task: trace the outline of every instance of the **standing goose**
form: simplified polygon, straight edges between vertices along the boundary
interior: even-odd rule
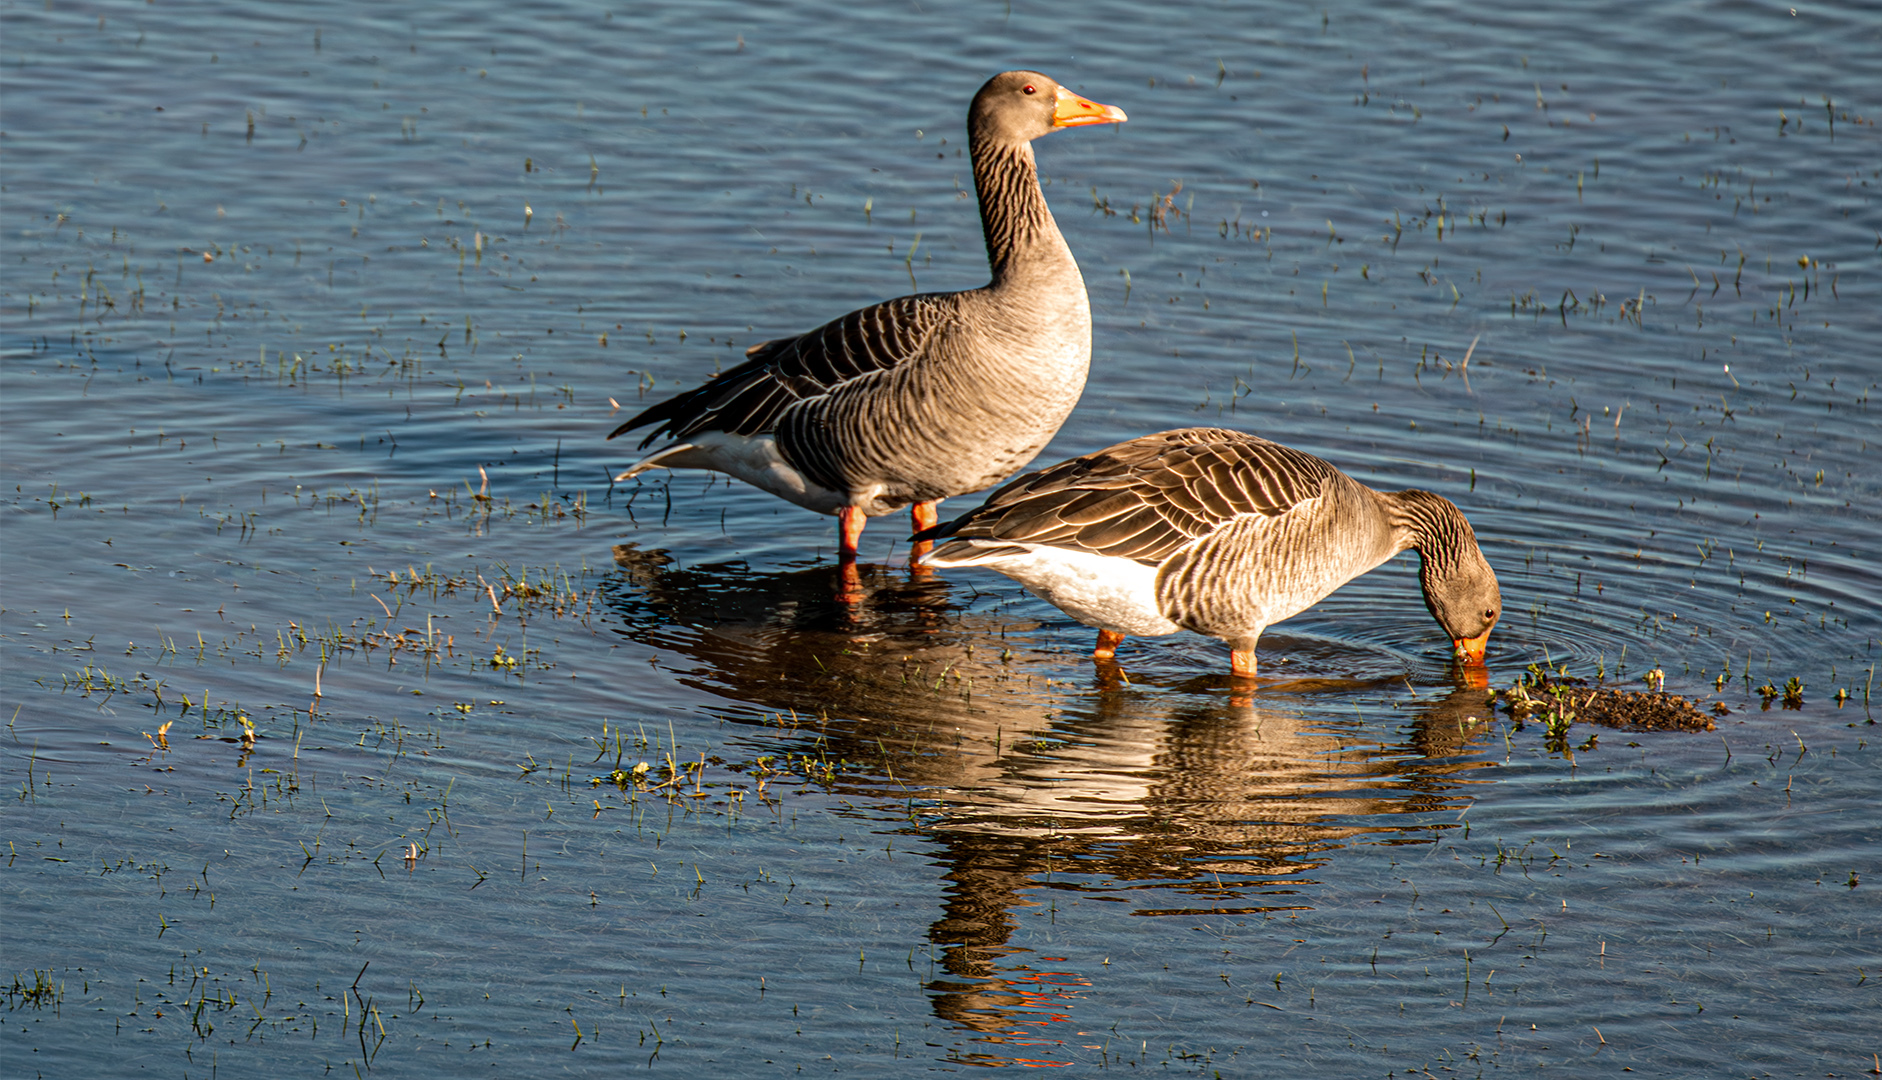
[[[939,499],[991,486],[1022,468],[1049,442],[1082,393],[1090,357],[1091,323],[1085,284],[1040,189],[1031,141],[1055,129],[1125,121],[1124,111],[1081,98],[1037,72],[1015,71],[992,77],[975,96],[968,114],[969,143],[991,273],[991,284],[962,292],[916,294],[866,307],[800,336],[765,341],[747,350],[748,361],[625,421],[609,437],[649,424],[657,425],[639,446],[668,441],[616,477],[623,480],[655,467],[712,469],[734,476],[802,507],[839,516],[839,555],[852,560],[865,519],[912,504],[916,529],[934,526]]]
[[[1165,635],[1186,628],[1229,643],[1233,675],[1256,675],[1256,641],[1266,627],[1303,611],[1339,587],[1410,547],[1420,551],[1420,582],[1427,607],[1452,640],[1458,659],[1482,665],[1488,635],[1501,610],[1499,586],[1464,516],[1451,501],[1422,490],[1377,493],[1318,458],[1251,435],[1224,429],[1190,428],[1143,436],[1023,477],[994,493],[980,509],[916,535],[918,540],[944,541],[925,558],[930,566],[983,566],[1002,572],[1073,617],[1100,630],[1095,656],[1109,659],[1126,634]]]

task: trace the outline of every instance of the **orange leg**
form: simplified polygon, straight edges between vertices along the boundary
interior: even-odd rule
[[[860,536],[867,518],[859,508],[845,506],[838,511],[839,531],[839,548],[838,555],[840,560],[853,560],[858,556]]]
[[[919,501],[911,505],[911,520],[914,533],[935,527],[939,522],[938,515],[938,500]],[[916,566],[919,560],[931,552],[933,547],[932,541],[920,541],[911,545],[909,556],[911,566]]]
[[[1252,649],[1246,650],[1231,650],[1231,663],[1232,675],[1238,677],[1255,677],[1257,670],[1256,652]]]
[[[1123,633],[1100,629],[1093,655],[1094,659],[1113,659],[1117,648],[1127,636]]]

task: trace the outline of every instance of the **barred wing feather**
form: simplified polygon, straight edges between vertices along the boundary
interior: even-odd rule
[[[1279,516],[1320,495],[1324,483],[1338,473],[1331,465],[1308,454],[1246,434],[1222,429],[1187,429],[1146,436],[1024,476],[996,492],[982,507],[933,531],[934,539],[980,542],[960,548],[984,552],[990,542],[1060,547],[1159,565],[1192,541],[1208,536],[1233,519],[1246,515]],[[934,562],[944,563],[950,553],[945,546],[935,553]]]
[[[799,336],[762,342],[747,349],[747,360],[698,387],[645,410],[619,426],[609,438],[649,424],[658,425],[640,444],[643,448],[660,439],[682,440],[702,431],[720,431],[743,436],[771,433],[785,410],[796,403],[829,394],[839,386],[901,366],[920,356],[933,338],[955,315],[957,293],[907,296],[863,308]]]

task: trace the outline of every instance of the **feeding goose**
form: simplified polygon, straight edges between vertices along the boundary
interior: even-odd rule
[[[657,425],[639,446],[665,443],[617,476],[622,480],[654,467],[711,469],[732,475],[802,507],[839,517],[839,555],[853,559],[865,520],[912,504],[916,529],[934,526],[939,499],[988,487],[1018,472],[1050,441],[1082,393],[1089,365],[1091,324],[1086,287],[1040,189],[1031,141],[1056,129],[1125,121],[1124,111],[1083,98],[1037,72],[1015,71],[994,76],[975,95],[968,113],[969,144],[992,279],[987,286],[962,292],[917,294],[869,306],[801,335],[752,345],[745,362],[624,422],[609,437],[650,424]]]
[[[1255,643],[1266,627],[1303,611],[1344,584],[1409,548],[1418,550],[1424,603],[1450,638],[1458,658],[1479,665],[1501,608],[1499,587],[1467,520],[1452,502],[1426,491],[1374,492],[1319,458],[1248,434],[1225,429],[1189,428],[1144,436],[1023,476],[996,492],[977,510],[917,534],[917,539],[939,543],[923,561],[932,567],[982,566],[1004,573],[1071,616],[1100,630],[1095,656],[1110,659],[1126,634],[1164,635],[1186,628],[1229,643],[1234,675],[1256,675]]]

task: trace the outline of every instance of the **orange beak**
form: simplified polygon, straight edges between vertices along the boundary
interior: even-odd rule
[[[1485,656],[1490,629],[1486,629],[1480,636],[1470,639],[1462,638],[1454,639],[1453,643],[1456,657],[1470,664],[1481,665],[1485,662]]]
[[[1094,102],[1077,96],[1061,86],[1057,91],[1057,97],[1052,122],[1054,127],[1066,127],[1125,122],[1128,118],[1124,111],[1116,107]]]

